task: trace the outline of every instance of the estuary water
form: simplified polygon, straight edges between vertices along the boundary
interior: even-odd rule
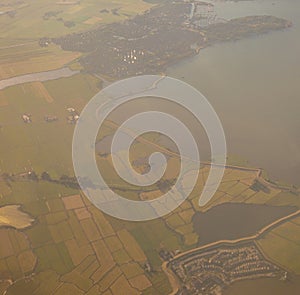
[[[281,218],[297,211],[297,208],[289,206],[273,206],[258,204],[249,204],[225,203],[220,205],[216,206],[205,212],[197,212],[193,217],[194,230],[199,235],[199,246],[222,240],[236,240],[254,235],[262,229]]]
[[[272,15],[290,20],[294,23],[292,28],[234,42],[221,43],[202,50],[198,55],[180,62],[168,69],[167,75],[183,80],[192,85],[205,95],[217,112],[222,122],[226,134],[229,154],[237,155],[248,160],[250,165],[264,168],[272,179],[279,180],[300,186],[300,135],[299,131],[300,123],[300,0],[256,0],[254,1],[226,2],[215,2],[215,10],[218,16],[227,19],[249,15]]]

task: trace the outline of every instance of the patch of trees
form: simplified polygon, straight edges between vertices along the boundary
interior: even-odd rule
[[[79,189],[80,187],[79,185],[76,177],[66,176],[68,175],[63,175],[58,179],[53,179],[49,173],[45,171],[40,174],[42,175],[38,175],[35,171],[30,171],[30,172],[19,174],[13,174],[3,173],[0,177],[8,186],[10,182],[21,181],[28,181],[37,182],[41,181],[50,182],[66,186],[75,189]]]
[[[157,182],[157,186],[161,192],[165,193],[169,191],[173,186],[176,181],[176,179],[162,179]]]
[[[270,189],[265,185],[258,180],[256,179],[252,185],[250,186],[250,190],[251,189],[257,192],[262,191],[266,193],[270,193]]]
[[[75,22],[71,21],[64,21],[64,26],[68,27],[69,28],[74,27],[76,25]]]
[[[49,20],[50,18],[55,17],[63,11],[48,11],[50,12],[46,12],[43,16],[44,21],[45,20]]]

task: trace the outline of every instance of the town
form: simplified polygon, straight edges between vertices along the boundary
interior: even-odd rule
[[[211,3],[193,0],[184,2],[180,1],[167,2],[123,22],[110,24],[88,31],[51,39],[47,38],[40,40],[40,46],[47,46],[51,42],[60,45],[62,49],[70,51],[77,51],[85,53],[80,62],[86,72],[99,75],[102,79],[113,80],[144,74],[155,74],[164,73],[167,67],[180,59],[197,54],[201,49],[216,43],[224,41],[237,40],[255,34],[260,34],[275,30],[283,29],[292,25],[289,21],[271,16],[252,16],[226,20],[219,18],[214,11],[214,7]]]
[[[266,277],[277,277],[282,280],[287,279],[287,273],[275,265],[265,259],[253,241],[244,244],[232,246],[223,245],[209,249],[203,249],[195,252],[179,255],[169,261],[168,266],[177,276],[181,283],[181,287],[176,295],[198,294],[207,295],[220,295],[225,288],[234,282],[247,279],[256,279]]]

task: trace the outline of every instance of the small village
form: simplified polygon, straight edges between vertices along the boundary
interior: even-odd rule
[[[251,243],[243,244],[239,246],[222,246],[210,249],[202,250],[174,258],[168,257],[170,259],[169,267],[176,275],[179,279],[182,286],[177,295],[197,294],[206,295],[220,295],[225,288],[236,281],[269,277],[277,277],[278,279],[287,280],[287,273],[275,265],[265,259],[255,244],[252,241]]]
[[[41,46],[45,46],[52,42],[61,46],[63,50],[84,52],[85,54],[79,61],[87,72],[99,75],[107,80],[114,80],[142,74],[153,74],[164,73],[168,65],[172,64],[182,58],[198,54],[201,49],[219,42],[240,39],[252,34],[259,34],[288,27],[290,23],[285,20],[269,16],[258,16],[244,17],[231,20],[226,20],[218,17],[214,9],[214,5],[208,2],[193,0],[189,1],[179,1],[167,2],[123,22],[110,24],[101,28],[53,39],[45,38],[39,42]]]

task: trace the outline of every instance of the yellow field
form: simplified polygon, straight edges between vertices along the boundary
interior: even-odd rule
[[[117,234],[127,252],[132,258],[134,261],[141,262],[145,262],[147,259],[145,255],[140,247],[134,239],[129,233],[126,229],[117,232]]]
[[[129,280],[129,283],[136,289],[140,291],[142,291],[150,287],[151,287],[152,284],[151,283],[146,276],[143,274]]]
[[[137,263],[133,262],[132,263],[128,263],[121,266],[121,268],[127,279],[130,279],[135,277],[143,273],[144,272],[142,268]]]
[[[64,295],[68,294],[77,295],[82,295],[85,293],[82,291],[74,285],[66,283],[62,285],[52,294],[59,295]]]
[[[144,192],[140,193],[140,198],[142,201],[151,200],[161,197],[164,194],[159,190],[154,190],[156,191]]]
[[[100,289],[103,293],[103,291],[107,291],[113,284],[122,274],[122,272],[119,267],[115,267],[109,272],[107,274],[101,281]]]
[[[194,216],[194,211],[191,209],[187,209],[189,210],[186,210],[179,212],[179,216],[180,216],[183,221],[184,219],[184,223],[190,223],[192,220],[193,214]]]
[[[92,277],[95,281],[99,281],[104,277],[106,273],[112,269],[116,263],[115,262],[109,250],[106,246],[104,242],[105,241],[99,240],[97,241],[92,243],[92,245],[100,265],[100,268],[94,273]]]
[[[60,49],[56,46],[52,45],[46,48],[40,48],[36,40],[35,42],[23,43],[25,45],[20,45],[20,43],[17,47],[7,48],[6,46],[2,47],[0,45],[0,80],[5,79],[12,77],[26,74],[53,70],[58,69],[68,64],[74,60],[81,56],[81,54],[76,52],[70,52],[64,51]]]
[[[112,284],[111,290],[113,294],[123,294],[138,295],[139,293],[137,290],[132,288],[127,280],[123,274],[113,285]]]
[[[87,238],[90,242],[97,241],[101,236],[97,228],[97,227],[92,218],[88,219],[87,219],[80,221],[81,226],[83,230],[86,235]]]
[[[184,238],[184,242],[187,246],[191,246],[197,244],[198,240],[199,240],[199,236],[196,233],[192,232],[193,233],[188,233],[183,236]]]
[[[24,213],[20,210],[19,206],[13,205],[10,206],[0,207],[0,227],[3,226],[9,226],[13,227],[17,229],[23,229],[30,226],[33,222],[34,221],[28,214]]]
[[[4,198],[2,197],[9,195],[11,193],[11,189],[10,188],[5,182],[1,181],[0,182],[0,198]],[[1,129],[0,127],[0,131],[1,133]]]
[[[16,278],[23,276],[28,272],[32,272],[37,262],[37,258],[34,254],[30,248],[30,244],[27,240],[27,238],[24,234],[12,229],[0,229],[0,241],[1,239],[0,248],[0,275],[1,279],[5,279]]]
[[[284,268],[288,269],[297,274],[300,274],[300,263],[298,258],[300,251],[300,245],[293,241],[287,239],[283,236],[279,236],[278,234],[271,232],[257,242],[264,254],[270,259]],[[294,233],[299,236],[300,231],[300,227],[297,232]]]
[[[44,99],[49,103],[51,103],[55,100],[54,99],[50,94],[43,84],[40,82],[32,82],[31,85],[33,89],[33,92],[36,93],[37,96],[39,96]]]
[[[121,249],[117,251],[112,254],[114,259],[118,265],[121,265],[129,263],[131,260],[130,256],[128,254],[124,249]]]
[[[176,214],[171,214],[171,216],[166,219],[167,224],[172,228],[176,228],[185,224],[184,220],[177,214],[175,213]]]
[[[3,92],[0,92],[0,107],[3,107],[8,105],[8,101],[6,96],[5,96]]]
[[[97,17],[95,16],[93,17],[92,17],[85,21],[84,24],[91,25],[97,24],[98,23],[102,21],[103,19],[101,17]]]
[[[138,290],[142,291],[153,285],[146,276],[139,263],[144,263],[147,259],[144,253],[131,234],[125,229],[120,230],[116,233],[109,222],[102,213],[79,195],[70,195],[48,200],[47,204],[48,212],[43,218],[41,231],[34,227],[26,233],[30,238],[36,240],[32,247],[37,247],[37,258],[32,252],[25,235],[5,230],[0,230],[0,275],[8,263],[12,272],[16,273],[17,278],[21,277],[22,273],[31,271],[38,258],[38,274],[42,276],[49,267],[60,273],[49,286],[57,286],[50,291],[54,294],[105,294],[118,295],[122,287],[122,294],[139,294]],[[48,242],[44,244],[41,235],[49,232]],[[82,219],[82,210],[90,215]],[[44,290],[42,294],[49,294]],[[59,278],[60,284],[56,285]],[[17,259],[13,258],[17,253]],[[41,280],[38,276],[35,280]],[[26,239],[24,243],[21,238]],[[67,270],[65,264],[69,265]],[[19,248],[15,249],[16,244]],[[44,284],[39,286],[43,288]]]
[[[130,16],[140,13],[150,8],[152,5],[141,0],[117,0],[113,1],[107,0],[68,1],[61,1],[43,0],[39,1],[33,0],[28,0],[25,5],[16,4],[12,6],[5,6],[0,9],[4,11],[13,9],[17,12],[15,17],[1,16],[0,21],[0,35],[7,40],[16,39],[33,39],[47,36],[50,37],[59,36],[92,28],[95,23],[85,23],[89,18],[102,17],[102,24],[118,21],[122,21]],[[74,23],[74,27],[68,27],[64,25],[64,21],[70,21]],[[102,9],[107,9],[109,13],[100,13]],[[117,9],[118,13],[114,14],[112,9]]]
[[[263,204],[268,202],[271,199],[280,193],[282,191],[276,189],[272,189],[269,193],[259,192],[254,195],[248,199],[247,198],[247,203]]]
[[[105,239],[105,241],[107,246],[110,250],[112,252],[118,251],[119,250],[123,248],[123,247],[119,239],[116,236],[112,236]]]
[[[65,244],[71,257],[72,261],[74,265],[79,265],[84,259],[90,255],[93,255],[94,253],[91,246],[89,245],[85,245],[80,247],[77,243],[75,239],[67,241],[66,240]]]
[[[24,181],[16,193],[1,182],[0,191],[1,200],[9,197],[11,202],[18,200],[37,220],[36,224],[20,233],[14,230],[0,230],[0,277],[20,281],[6,294],[73,294],[103,295],[136,294],[152,286],[142,267],[148,258],[131,233],[121,227],[115,230],[108,218],[78,193],[70,189],[48,182],[29,183]],[[74,126],[70,126],[65,119],[67,115],[66,108],[70,105],[80,112],[84,105],[99,89],[99,79],[82,73],[73,77],[45,82],[35,82],[8,88],[0,92],[0,108],[5,106],[0,115],[6,126],[0,128],[0,139],[8,143],[5,151],[0,148],[3,159],[9,159],[7,152],[15,156],[12,166],[7,165],[6,160],[1,161],[1,172],[18,173],[32,169],[40,175],[43,170],[49,172],[53,178],[58,178],[63,174],[72,175],[70,144]],[[12,8],[17,10],[16,18],[0,17],[0,80],[25,74],[52,70],[71,65],[78,67],[78,58],[82,55],[77,52],[65,52],[53,44],[45,48],[39,47],[38,40],[42,37],[54,37],[88,29],[101,24],[124,20],[131,16],[146,10],[153,5],[140,0],[86,0],[74,5],[60,5],[51,0],[28,0],[24,6],[1,7],[1,11]],[[26,220],[15,215],[9,220],[8,215],[0,211],[0,222],[22,228]],[[48,124],[44,122],[44,115],[53,114],[59,118],[58,122]],[[20,115],[27,112],[33,116],[32,124],[24,124]],[[33,272],[37,273],[29,284],[23,277]],[[42,19],[46,13],[60,11],[56,16]],[[71,29],[63,25],[65,21],[75,22],[75,26]],[[103,9],[108,9],[109,13],[99,13]],[[118,14],[113,14],[112,9],[118,9]],[[34,185],[47,187],[41,190]]]
[[[20,266],[21,271],[24,273],[28,273],[32,271],[33,267],[36,263],[37,261],[35,256],[31,250],[26,250],[28,251],[25,251],[20,254],[19,253],[18,259]]]
[[[115,232],[111,225],[105,217],[103,213],[98,209],[92,206],[89,210],[92,214],[95,221],[100,232],[103,237],[108,237],[112,235],[115,235]]]

